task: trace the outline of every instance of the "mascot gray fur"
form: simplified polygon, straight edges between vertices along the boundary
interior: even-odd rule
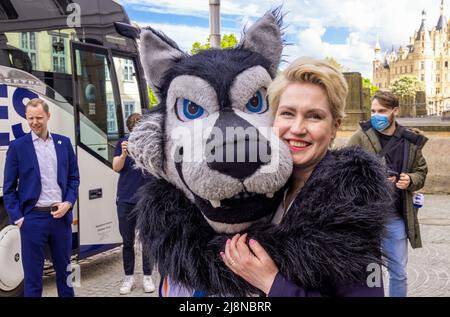
[[[237,48],[222,50],[206,50],[192,56],[183,53],[174,42],[162,34],[149,28],[141,34],[141,53],[147,79],[159,98],[160,104],[135,127],[129,138],[129,151],[138,166],[156,177],[140,191],[141,199],[137,206],[139,235],[144,247],[155,260],[161,273],[167,274],[173,282],[189,289],[198,289],[215,296],[247,296],[261,292],[227,269],[218,254],[223,250],[227,238],[234,233],[244,231],[261,243],[272,257],[285,277],[306,288],[320,288],[325,294],[337,284],[365,281],[367,264],[380,262],[379,242],[382,231],[381,211],[385,209],[388,195],[383,169],[373,158],[361,150],[347,149],[331,152],[330,159],[320,164],[314,173],[317,177],[305,185],[300,198],[293,202],[303,213],[288,213],[279,225],[271,225],[270,221],[282,198],[285,186],[292,172],[292,163],[290,151],[271,131],[273,116],[267,105],[266,90],[277,71],[283,47],[280,10],[267,13],[244,33]],[[244,149],[244,159],[236,160],[236,149]],[[243,129],[254,131],[246,134],[236,133]],[[342,182],[329,181],[337,178],[346,180]],[[231,159],[225,159],[231,148]],[[250,159],[251,150],[258,152]],[[345,188],[337,187],[338,183],[345,184]],[[231,127],[235,134],[226,132]]]

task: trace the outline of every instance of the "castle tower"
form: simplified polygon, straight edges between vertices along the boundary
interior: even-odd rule
[[[427,24],[427,15],[425,10],[422,11],[422,20],[419,29],[414,32],[407,45],[400,45],[398,51],[393,48],[382,53],[378,38],[374,48],[373,73],[373,83],[380,88],[389,88],[393,81],[402,76],[414,76],[425,86],[426,101],[421,103],[421,113],[425,113],[425,106],[429,115],[440,115],[446,108],[450,109],[450,22],[447,18],[445,12],[445,5],[443,0],[440,0],[440,14],[436,24],[433,23],[432,28],[429,28]]]
[[[377,41],[374,48],[374,52],[373,69],[373,77],[372,81],[375,82],[375,80],[377,77],[377,73],[379,73],[381,69],[382,65],[381,47],[379,43],[379,37],[377,34]]]
[[[375,57],[374,58],[375,61],[381,61],[382,56],[381,55],[381,47],[379,41],[379,37],[377,34],[377,40],[376,44],[374,48]]]
[[[441,0],[440,12],[440,16],[438,22],[436,26],[436,31],[440,32],[441,33],[446,33],[447,31],[447,23],[448,21],[445,15],[444,10],[444,0]]]

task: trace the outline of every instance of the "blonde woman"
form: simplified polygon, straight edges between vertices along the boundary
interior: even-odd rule
[[[380,243],[384,221],[384,212],[391,201],[391,197],[384,170],[376,158],[359,149],[329,150],[344,116],[345,101],[348,89],[344,75],[325,62],[308,58],[302,58],[295,61],[275,79],[268,90],[269,102],[275,116],[273,126],[280,139],[290,148],[294,164],[294,170],[283,200],[270,225],[249,228],[248,233],[236,235],[226,241],[221,257],[231,271],[268,296],[384,296],[380,265]]]

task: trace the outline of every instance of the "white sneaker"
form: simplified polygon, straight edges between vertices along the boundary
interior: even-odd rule
[[[143,280],[143,284],[144,292],[149,293],[154,292],[155,290],[155,286],[150,275],[144,275]]]
[[[135,281],[134,276],[130,275],[130,276],[125,275],[122,285],[120,288],[120,294],[122,295],[129,294],[135,286]]]

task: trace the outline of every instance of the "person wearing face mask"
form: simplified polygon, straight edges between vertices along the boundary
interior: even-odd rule
[[[372,153],[377,153],[387,169],[387,177],[396,191],[392,215],[388,222],[384,239],[382,244],[384,253],[386,257],[389,276],[389,297],[407,297],[407,274],[408,238],[413,249],[422,247],[419,224],[417,217],[417,209],[413,203],[414,192],[418,191],[424,186],[428,170],[426,161],[422,153],[422,149],[428,139],[417,130],[405,128],[396,122],[399,111],[399,99],[392,93],[388,91],[379,91],[372,97],[371,112],[371,121],[361,123],[361,128],[352,136],[347,144],[349,146],[360,146]]]

